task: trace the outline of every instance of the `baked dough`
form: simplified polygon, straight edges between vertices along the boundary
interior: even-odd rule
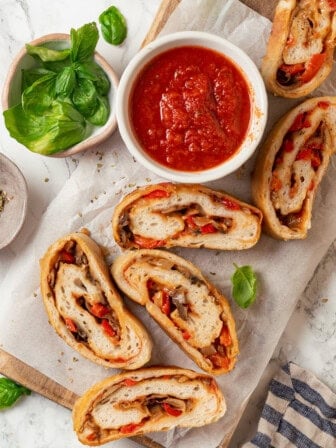
[[[199,427],[217,421],[226,412],[226,406],[224,398],[216,382],[212,377],[189,370],[175,367],[154,367],[131,372],[125,372],[101,381],[86,392],[75,404],[73,411],[73,419],[74,429],[80,442],[86,445],[96,446],[122,438],[146,433],[154,431],[166,431],[175,427]]]
[[[280,0],[277,5],[274,17],[272,31],[268,43],[266,54],[262,62],[261,72],[268,90],[276,95],[291,98],[298,98],[307,95],[317,88],[327,77],[332,70],[334,49],[336,42],[336,3],[332,0]]]
[[[40,262],[41,272],[41,292],[50,323],[67,344],[92,361],[103,366],[128,369],[135,369],[142,366],[150,359],[152,343],[144,327],[125,307],[116,289],[113,284],[100,247],[84,232],[70,234],[60,239],[51,245]]]
[[[112,222],[114,240],[123,248],[150,248],[180,246],[194,248],[204,247],[212,249],[227,250],[236,250],[249,248],[256,244],[260,237],[262,216],[260,210],[223,192],[212,190],[199,184],[181,184],[163,183],[139,188],[125,197],[115,209]]]
[[[117,258],[112,265],[112,274],[119,288],[131,299],[145,307],[151,316],[200,368],[212,374],[222,374],[228,372],[234,367],[238,351],[238,344],[234,320],[227,300],[202,274],[192,263],[176,255],[165,251],[152,249],[142,249],[135,251],[128,251]]]
[[[268,233],[276,238],[285,240],[306,238],[308,230],[311,226],[312,207],[317,189],[326,171],[331,155],[336,151],[336,97],[318,97],[305,101],[284,115],[271,131],[261,148],[257,159],[252,181],[252,194],[255,202],[264,214],[264,226]]]

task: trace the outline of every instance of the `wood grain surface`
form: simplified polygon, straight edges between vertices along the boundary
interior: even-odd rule
[[[35,369],[24,363],[0,348],[0,373],[57,403],[71,410],[74,403],[77,398],[76,394],[68,390]],[[150,28],[142,44],[143,47],[156,38],[159,33],[164,26],[171,14],[179,4],[180,0],[162,0],[161,4]],[[271,20],[272,18],[277,0],[270,0],[266,1],[260,0],[240,0],[245,4]],[[140,444],[149,448],[163,448],[161,445],[144,436],[131,437],[131,439]],[[228,445],[231,435],[227,435],[220,446],[223,448]]]

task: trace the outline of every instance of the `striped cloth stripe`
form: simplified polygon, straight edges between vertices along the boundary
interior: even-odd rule
[[[278,375],[271,381],[267,398],[260,419],[257,432],[251,441],[244,444],[242,448],[336,448],[336,395],[327,386],[322,383],[310,372],[303,369],[294,363],[290,362],[283,367]]]

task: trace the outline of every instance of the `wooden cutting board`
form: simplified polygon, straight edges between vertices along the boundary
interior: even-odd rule
[[[0,373],[55,402],[71,410],[78,396],[35,369],[26,364],[0,348]],[[150,28],[142,44],[143,47],[156,38],[174,10],[180,2],[180,0],[162,0],[161,4]],[[245,4],[271,20],[273,16],[274,10],[277,0],[270,0],[266,2],[262,0],[240,0]],[[130,438],[140,444],[149,448],[163,448],[161,445],[144,436],[138,436]],[[226,448],[232,435],[228,435],[222,442],[221,447]]]

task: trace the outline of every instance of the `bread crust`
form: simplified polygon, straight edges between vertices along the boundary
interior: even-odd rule
[[[143,249],[135,251],[128,251],[117,258],[112,265],[112,274],[118,286],[129,298],[146,307],[148,312],[174,342],[176,342],[193,361],[206,372],[217,375],[229,372],[235,365],[239,351],[234,319],[227,299],[207,280],[196,266],[181,257],[166,251],[149,249]]]
[[[273,94],[289,98],[299,98],[307,95],[316,89],[328,76],[332,70],[336,28],[336,14],[325,0],[279,0],[275,12],[271,34],[268,43],[266,53],[261,64],[261,72],[267,88]],[[281,66],[286,68],[281,74],[289,81],[281,82],[278,76],[278,71]],[[310,76],[309,72],[313,64],[320,67],[316,72],[312,71]]]
[[[101,249],[86,233],[80,232],[64,236],[50,246],[40,261],[40,282],[42,297],[50,323],[58,334],[71,347],[88,359],[105,367],[131,369],[135,369],[144,365],[150,358],[152,346],[151,340],[145,328],[129,311],[124,305],[113,283]],[[107,321],[109,326],[114,325],[114,330],[110,330],[110,337],[102,327]],[[132,346],[130,351],[125,350],[128,344]],[[96,311],[92,306],[97,302]],[[101,344],[97,339],[102,340]],[[79,256],[83,257],[80,261]]]
[[[124,372],[106,379],[96,384],[87,391],[76,402],[73,409],[73,426],[79,440],[85,445],[96,446],[121,438],[143,434],[154,431],[166,431],[177,426],[184,427],[193,427],[202,426],[217,421],[226,411],[225,399],[213,377],[190,370],[177,367],[162,367],[161,366],[140,369],[132,372]],[[125,409],[125,414],[131,409],[136,413],[142,414],[142,423],[134,422],[126,415],[120,415],[114,418],[115,427],[111,424],[113,419],[113,413],[119,413],[120,409]],[[174,405],[173,411],[164,407],[169,402]],[[119,402],[130,402],[128,406],[120,407]],[[108,402],[109,397],[114,397],[104,409],[104,401]],[[180,405],[180,411],[174,412],[176,405]],[[123,395],[124,389],[128,397]],[[110,425],[105,423],[110,420]],[[100,421],[104,424],[99,426]]]
[[[330,159],[336,148],[336,97],[317,97],[305,101],[285,114],[274,126],[259,151],[252,179],[252,196],[257,206],[262,210],[264,217],[264,229],[274,238],[285,240],[305,238],[311,225],[312,209],[317,189],[327,169]],[[297,123],[301,120],[302,129]],[[276,185],[279,178],[281,185]],[[286,207],[289,213],[284,213]],[[299,129],[292,131],[293,127]]]
[[[115,209],[112,221],[113,236],[118,245],[125,249],[134,248],[152,248],[163,247],[168,248],[176,246],[195,248],[205,247],[210,249],[225,250],[235,250],[248,249],[257,243],[260,237],[262,217],[260,210],[223,192],[213,190],[198,184],[184,184],[162,183],[138,188],[122,199]]]

